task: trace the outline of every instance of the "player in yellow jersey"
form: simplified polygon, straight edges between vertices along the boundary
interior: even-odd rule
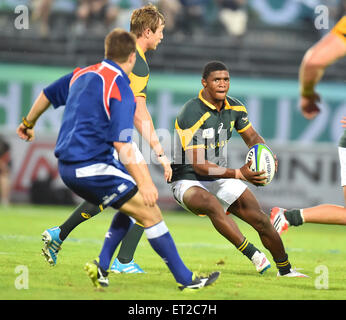
[[[150,50],[155,50],[157,46],[163,38],[164,18],[158,10],[152,4],[133,11],[131,18],[130,31],[135,34],[137,38],[136,47],[136,63],[132,72],[129,77],[131,82],[130,85],[136,98],[137,105],[134,122],[137,129],[150,145],[164,169],[164,173],[166,181],[171,181],[172,171],[169,160],[167,158],[156,134],[151,116],[146,106],[147,86],[149,78],[149,67],[147,63],[145,53]],[[135,224],[123,240],[117,256],[111,266],[111,272],[120,273],[142,273],[143,271],[133,260],[133,256],[144,230],[141,225]],[[104,246],[100,255],[105,255],[108,261],[109,255],[115,253],[107,247],[107,242],[111,243],[106,236]],[[150,178],[150,174],[148,168],[143,158],[138,150],[139,160],[145,165],[141,166]],[[111,232],[112,225],[107,233]]]
[[[162,14],[152,5],[147,5],[133,11],[130,23],[130,31],[136,35],[136,63],[129,77],[131,82],[130,85],[135,95],[137,104],[134,119],[135,126],[140,133],[154,151],[164,169],[165,180],[170,181],[172,173],[170,162],[165,155],[154,128],[152,119],[146,104],[147,85],[149,78],[149,68],[146,60],[145,53],[149,50],[155,50],[157,46],[162,40],[165,20]],[[71,215],[62,225],[45,230],[43,234],[43,240],[45,243],[43,250],[46,259],[50,264],[55,265],[57,260],[57,254],[63,242],[72,230],[81,223],[100,213],[103,209],[84,201]],[[112,265],[112,271],[116,272],[139,273],[144,272],[133,260],[133,256],[138,243],[143,233],[143,227],[135,223],[123,240],[117,257]],[[111,244],[112,225],[107,233],[104,246],[101,255],[107,257],[101,261],[107,261],[112,258],[114,252],[109,248],[109,241]],[[143,157],[136,144],[133,144],[136,156],[136,160],[141,165],[142,171],[146,173],[148,179],[151,179],[148,169]],[[59,245],[51,248],[53,241]]]
[[[312,119],[318,115],[320,111],[318,104],[320,98],[315,88],[321,79],[327,67],[346,55],[346,14],[338,22],[331,31],[311,48],[306,53],[301,64],[299,73],[300,91],[300,105],[303,116],[308,119]],[[304,223],[337,224],[346,225],[346,207],[329,204],[322,204],[317,206],[309,208],[285,210],[285,209],[276,207],[271,210],[271,222],[280,234],[291,226],[298,226]],[[345,130],[339,142],[339,156],[341,168],[341,184],[343,188],[345,203],[346,206],[346,132]],[[345,127],[346,116],[341,121]]]

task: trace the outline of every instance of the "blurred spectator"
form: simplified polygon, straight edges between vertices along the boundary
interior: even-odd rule
[[[341,0],[340,11],[339,13],[340,15],[341,16],[346,14],[346,0]]]
[[[5,140],[1,135],[0,137],[0,181],[1,205],[8,205],[10,201],[10,147],[9,143],[5,141]]]
[[[159,0],[150,1],[144,0],[79,0],[79,5],[77,11],[77,15],[78,21],[76,30],[77,34],[84,34],[86,30],[92,28],[94,23],[101,22],[106,30],[101,30],[102,35],[106,31],[108,32],[111,28],[118,27],[128,30],[130,29],[129,21],[133,10],[149,3],[149,2],[156,4]],[[170,2],[173,0],[168,0],[166,1]]]
[[[89,28],[94,23],[101,22],[103,27],[108,30],[115,22],[119,13],[119,8],[117,4],[113,3],[109,0],[79,0],[78,4],[77,13],[77,18],[78,20],[76,28],[76,34],[84,34]],[[106,30],[102,30],[103,33]]]
[[[208,30],[213,21],[212,9],[214,8],[214,1],[210,0],[179,0],[182,6],[181,13],[182,13],[179,17],[179,25],[183,32],[189,34],[194,34],[197,32],[204,32]]]
[[[177,24],[178,18],[182,13],[182,6],[180,1],[178,0],[158,0],[155,4],[152,0],[152,3],[157,5],[158,9],[162,12],[165,18],[165,32],[169,33],[173,33],[175,31]]]
[[[32,0],[32,18],[33,22],[37,22],[39,25],[39,32],[40,36],[44,38],[48,37],[48,36],[50,32],[49,19],[51,14],[52,8],[53,0]]]
[[[247,0],[217,0],[217,4],[219,5],[219,18],[229,35],[233,35],[237,37],[244,35],[247,29],[247,22],[248,18],[247,7]]]
[[[118,8],[118,15],[114,27],[119,27],[124,29],[128,31],[130,30],[130,20],[133,10],[147,4],[150,1],[140,0],[110,0],[112,4],[117,6]]]

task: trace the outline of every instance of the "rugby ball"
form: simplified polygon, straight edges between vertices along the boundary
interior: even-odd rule
[[[264,144],[256,144],[250,148],[247,154],[245,162],[248,163],[251,159],[252,161],[250,168],[253,172],[257,171],[265,171],[267,178],[264,184],[261,184],[261,186],[265,186],[271,182],[275,174],[275,161],[274,154],[268,146]]]

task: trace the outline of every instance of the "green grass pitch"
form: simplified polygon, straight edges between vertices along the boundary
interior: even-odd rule
[[[211,286],[192,293],[180,292],[166,266],[151,248],[144,235],[135,254],[135,261],[148,273],[144,274],[110,274],[110,286],[102,291],[95,290],[83,269],[85,263],[95,258],[100,251],[105,233],[114,213],[109,209],[77,227],[63,245],[58,257],[58,264],[54,267],[49,266],[41,255],[41,234],[46,228],[58,225],[64,221],[72,211],[72,207],[16,205],[6,208],[0,207],[0,300],[7,300],[111,300],[263,300],[318,300],[340,300],[346,298],[345,265],[346,255],[345,226],[309,225],[289,229],[282,237],[293,266],[309,276],[309,278],[280,278],[276,276],[277,271],[270,253],[264,249],[257,234],[251,227],[239,220],[236,220],[245,236],[259,248],[265,252],[272,263],[272,267],[263,275],[258,274],[251,262],[215,231],[208,218],[200,218],[186,212],[163,212],[164,218],[177,245],[179,253],[188,267],[192,270],[207,273],[216,270],[222,271],[219,280]],[[25,275],[27,282],[21,280]]]

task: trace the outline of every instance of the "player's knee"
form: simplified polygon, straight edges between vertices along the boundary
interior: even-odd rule
[[[140,207],[137,213],[138,217],[136,220],[145,227],[149,227],[154,225],[161,221],[162,219],[162,215],[160,210],[158,206],[156,205],[152,207],[146,206]]]
[[[189,190],[184,194],[183,201],[187,208],[196,214],[201,214],[206,215],[210,217],[223,213],[223,209],[220,203],[211,193],[194,189],[195,190]]]
[[[214,198],[211,194],[205,193],[200,193],[197,198],[196,198],[201,207],[206,208],[206,210],[211,211],[213,211],[213,209],[216,205],[215,204]]]
[[[255,228],[258,233],[264,233],[270,229],[271,228],[271,224],[270,221],[267,216],[263,213],[258,213],[260,214],[257,214],[255,219],[253,223],[253,227]]]

